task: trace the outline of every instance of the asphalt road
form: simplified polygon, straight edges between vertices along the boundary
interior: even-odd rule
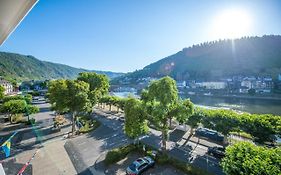
[[[100,121],[102,125],[94,131],[90,133],[82,135],[67,141],[65,145],[65,148],[78,174],[86,175],[97,174],[104,174],[101,172],[97,172],[94,167],[95,162],[98,158],[104,152],[128,143],[131,142],[124,134],[122,130],[123,127],[121,122],[117,120],[111,119],[106,118],[101,116],[94,116],[94,118]]]
[[[168,154],[176,158],[189,163],[193,164],[198,167],[204,169],[213,173],[217,175],[223,175],[222,169],[219,165],[220,160],[207,154],[208,147],[220,146],[219,144],[212,142],[208,140],[202,139],[196,137],[192,137],[189,141],[183,139],[183,135],[178,135],[171,131],[170,134],[170,141],[167,142],[168,150]],[[122,135],[123,122],[120,122],[116,116],[105,113],[99,110],[95,111],[100,115],[95,117],[97,119],[103,123],[106,126],[110,128],[115,131],[114,135]],[[150,132],[148,135],[141,137],[141,142],[150,145],[159,149],[161,148],[161,132],[150,128]],[[175,144],[180,141],[185,143],[178,146]],[[111,140],[109,136],[108,141],[114,145],[114,140]],[[122,145],[122,141],[120,144],[120,139],[115,145]],[[111,148],[106,148],[109,149]]]

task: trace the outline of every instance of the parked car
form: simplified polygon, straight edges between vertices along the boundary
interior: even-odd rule
[[[224,141],[224,136],[216,131],[205,128],[198,128],[195,132],[196,135],[204,137],[211,139],[215,141],[222,142]]]
[[[147,157],[140,158],[136,160],[130,165],[129,166],[126,170],[126,174],[129,175],[139,175],[143,172],[151,167],[153,167],[155,165],[155,161],[150,157],[146,156]]]
[[[208,147],[208,152],[207,153],[214,156],[215,157],[220,158],[220,159],[224,157],[225,155],[225,148],[223,147],[210,147],[209,149]]]

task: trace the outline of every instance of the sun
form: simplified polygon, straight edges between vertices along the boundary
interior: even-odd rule
[[[211,29],[211,36],[217,39],[232,39],[237,38],[248,35],[251,27],[251,19],[249,14],[245,11],[237,9],[232,9],[230,10],[226,10],[221,12],[214,18]]]

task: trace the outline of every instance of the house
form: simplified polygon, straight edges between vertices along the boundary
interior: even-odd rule
[[[178,88],[182,88],[186,87],[186,81],[177,81],[177,83],[176,83]]]
[[[4,87],[5,89],[4,93],[5,95],[10,94],[13,92],[13,85],[8,81],[1,77],[0,78],[0,85]]]
[[[241,87],[247,87],[249,89],[253,88],[253,84],[252,81],[247,78],[244,78],[242,82],[241,80]]]
[[[225,89],[227,85],[227,83],[225,82],[199,82],[201,83],[196,83],[197,87],[201,88],[210,89]]]

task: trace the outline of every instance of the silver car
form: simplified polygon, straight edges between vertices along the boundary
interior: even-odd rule
[[[155,161],[150,157],[146,156],[147,157],[140,158],[134,161],[126,170],[126,174],[129,175],[138,175],[140,174],[149,168],[154,166],[155,165]]]

